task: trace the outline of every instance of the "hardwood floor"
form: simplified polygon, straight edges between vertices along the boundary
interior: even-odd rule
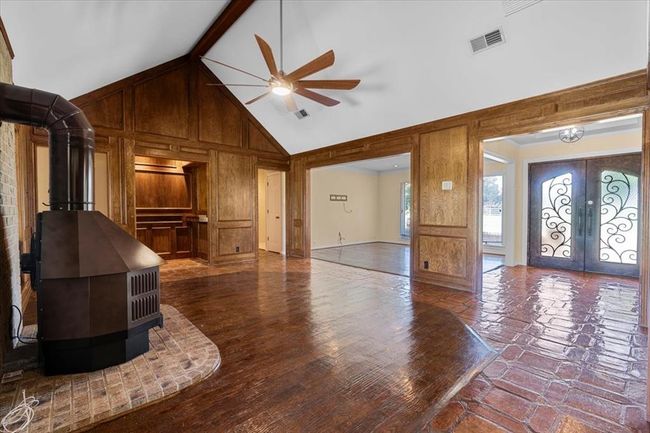
[[[222,355],[222,366],[216,374],[170,399],[98,427],[96,431],[127,432],[323,432],[418,431],[427,426],[438,405],[442,405],[479,369],[496,354],[450,312],[430,304],[413,301],[408,278],[368,271],[316,260],[285,260],[278,255],[262,253],[259,263],[213,267],[187,260],[170,261],[161,271],[163,302],[174,306],[217,344]]]
[[[410,276],[410,246],[392,243],[382,242],[374,242],[361,244],[311,250],[312,258],[346,265],[364,269],[373,270],[399,275],[406,276]]]
[[[282,259],[279,255],[262,254],[259,264],[209,267],[186,260],[173,262],[163,268],[163,301],[175,306],[221,348],[224,363],[219,373],[173,398],[97,427],[99,432],[176,432],[371,431],[373,423],[380,432],[394,425],[380,420],[394,413],[400,419],[416,416],[435,400],[431,387],[441,365],[454,368],[456,361],[431,354],[457,338],[438,338],[440,329],[449,337],[448,323],[438,321],[439,307],[454,312],[500,352],[496,359],[453,398],[421,432],[488,433],[628,433],[649,431],[645,419],[647,335],[638,325],[638,280],[524,267],[505,267],[485,274],[482,296],[410,282],[407,278],[346,267],[317,260]],[[414,431],[399,425],[393,431]]]

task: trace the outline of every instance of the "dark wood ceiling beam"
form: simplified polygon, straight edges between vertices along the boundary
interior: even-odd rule
[[[248,8],[253,4],[254,0],[231,0],[209,28],[192,49],[189,54],[192,59],[195,59],[206,54],[210,48],[214,45]]]
[[[11,59],[14,59],[15,56],[5,27],[1,17],[0,18],[0,34],[1,34],[6,46],[9,53]]]

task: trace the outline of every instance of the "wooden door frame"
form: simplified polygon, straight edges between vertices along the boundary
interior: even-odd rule
[[[487,132],[478,131],[478,139],[480,143],[480,154],[482,162],[484,151],[483,140],[498,137],[505,137],[513,135],[536,133],[541,130],[571,124],[584,124],[610,118],[633,114],[642,114],[643,128],[641,152],[642,156],[642,164],[640,184],[641,188],[641,194],[639,218],[640,218],[641,242],[639,246],[640,274],[639,281],[640,313],[640,322],[642,326],[647,327],[647,319],[650,314],[647,300],[650,281],[650,236],[643,236],[644,233],[650,234],[650,218],[645,217],[650,207],[650,111],[645,104],[634,108],[625,108],[616,110],[604,111],[586,116],[569,116],[554,117],[552,121],[546,121],[542,118],[536,122],[530,123],[523,128],[514,122],[506,124],[498,128],[492,128]],[[481,184],[478,189],[479,207],[482,200],[482,189],[483,167],[481,162],[478,179]],[[482,229],[481,216],[478,214],[479,237]],[[482,246],[479,242],[479,260],[482,255]],[[482,278],[478,280],[478,284],[482,286]]]
[[[310,212],[311,200],[311,170],[315,168],[329,167],[341,164],[381,158],[399,155],[408,153],[410,157],[410,166],[411,198],[412,202],[411,207],[415,209],[417,198],[417,193],[414,180],[416,175],[415,152],[414,143],[410,140],[405,140],[389,148],[383,149],[379,148],[368,152],[345,155],[341,155],[335,158],[329,159],[315,159],[305,164],[306,174],[306,184],[304,198],[306,210],[305,211],[304,227],[305,233],[305,258],[311,258],[311,216]],[[410,272],[412,275],[414,263],[414,251],[413,244],[415,237],[413,231],[415,226],[413,222],[416,217],[416,212],[412,212],[411,219],[411,235],[409,240],[410,256],[409,264]]]

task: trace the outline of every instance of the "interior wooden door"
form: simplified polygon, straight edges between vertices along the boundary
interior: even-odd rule
[[[281,253],[282,247],[282,188],[281,173],[278,172],[267,175],[266,194],[266,230],[267,236],[266,247],[267,251],[271,251]]]
[[[616,275],[639,276],[638,248],[640,236],[639,221],[641,153],[587,160],[586,183],[585,271]]]
[[[585,245],[584,241],[585,231],[584,217],[586,164],[584,160],[572,160],[547,163],[538,163],[529,165],[529,210],[528,263],[533,266],[557,268],[582,271],[584,267]]]

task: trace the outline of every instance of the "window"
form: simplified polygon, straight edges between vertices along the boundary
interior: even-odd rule
[[[405,238],[410,238],[411,226],[411,186],[410,182],[402,182],[401,185],[400,213],[400,235]]]
[[[503,175],[496,175],[494,176],[485,176],[483,183],[483,243],[486,245],[503,245]]]

